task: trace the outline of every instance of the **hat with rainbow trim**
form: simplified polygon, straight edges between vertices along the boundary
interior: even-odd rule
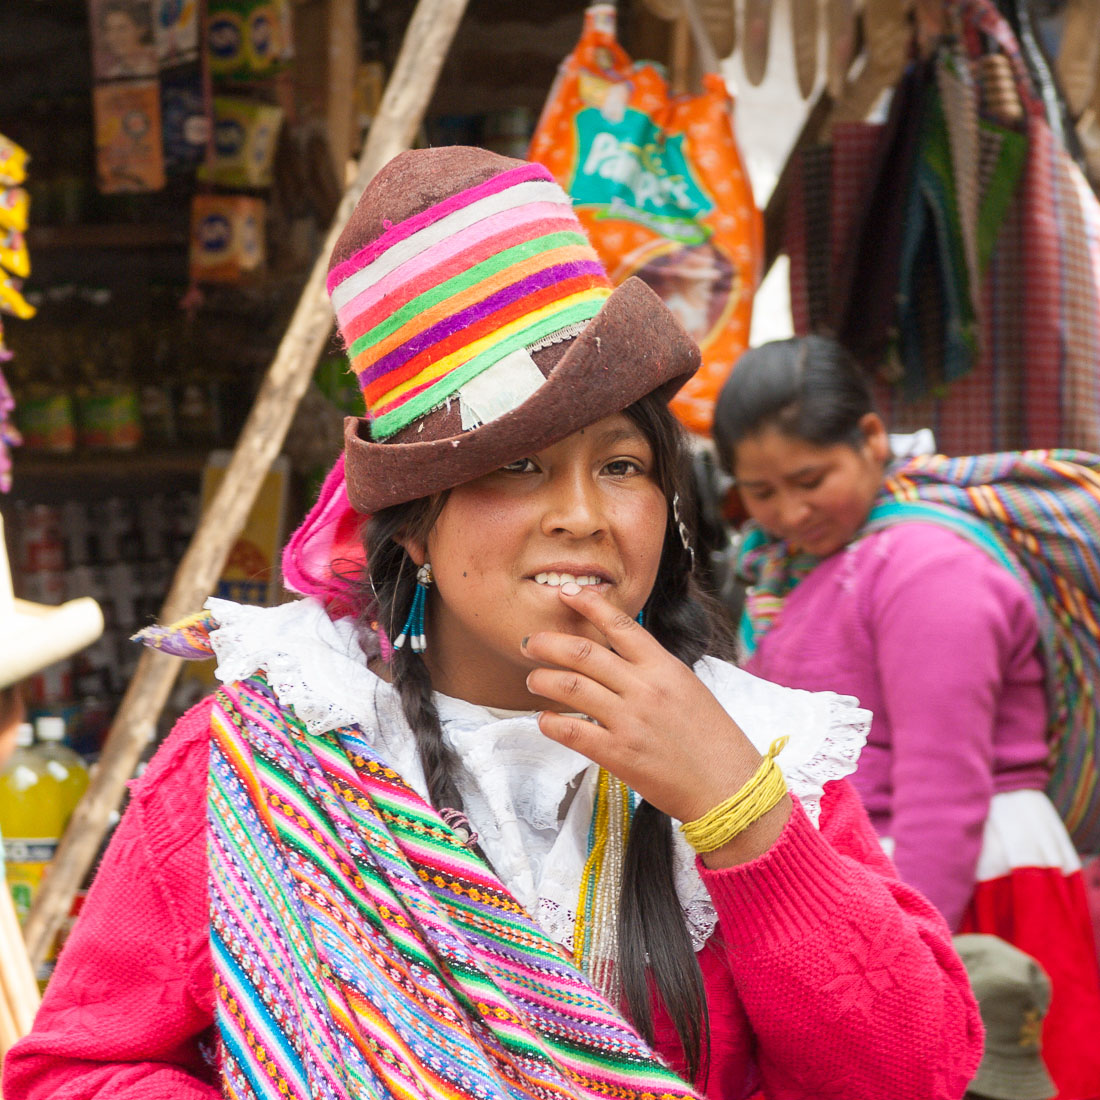
[[[652,290],[636,277],[613,289],[565,194],[544,167],[474,148],[445,147],[400,153],[383,168],[364,191],[330,258],[327,284],[342,339],[364,395],[367,416],[345,421],[345,467],[349,500],[358,511],[368,513],[453,487],[543,448],[653,392],[668,400],[699,367],[699,349]]]

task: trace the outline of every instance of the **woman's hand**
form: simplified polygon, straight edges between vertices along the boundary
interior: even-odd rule
[[[559,591],[564,604],[596,626],[609,645],[571,634],[541,631],[524,640],[524,654],[543,665],[527,675],[528,690],[586,718],[544,710],[539,716],[539,727],[546,736],[575,750],[607,769],[656,807],[682,822],[696,819],[740,789],[761,764],[761,756],[695,673],[662,647],[646,630],[593,589],[566,583]],[[773,844],[790,812],[789,797],[723,848],[704,857],[709,866],[726,866],[756,857]]]

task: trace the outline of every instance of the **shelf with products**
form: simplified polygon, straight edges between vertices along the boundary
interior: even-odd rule
[[[142,448],[137,450],[112,453],[78,453],[56,454],[18,450],[13,454],[14,497],[25,495],[21,490],[33,486],[37,490],[39,481],[53,482],[60,478],[69,483],[76,480],[109,481],[123,480],[132,484],[141,484],[166,478],[196,478],[201,475],[209,453],[206,448],[171,447],[163,449]]]
[[[155,619],[163,603],[180,556],[185,552],[197,523],[201,497],[201,465],[187,472],[154,475],[133,456],[143,478],[108,476],[89,481],[69,478],[28,478],[16,465],[13,492],[2,501],[15,593],[24,598],[51,605],[90,595],[104,611],[105,632],[94,644],[32,677],[25,690],[29,713],[63,716],[74,746],[82,753],[95,755],[132,674],[141,650],[129,639],[134,632]]]
[[[27,235],[28,247],[33,251],[71,249],[121,249],[126,250],[150,248],[186,248],[189,239],[186,227],[175,224],[159,223],[78,223],[80,224],[31,226]]]

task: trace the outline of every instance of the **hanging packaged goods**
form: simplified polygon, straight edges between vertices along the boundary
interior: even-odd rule
[[[265,254],[264,230],[266,205],[263,199],[237,194],[196,194],[192,199],[192,215],[190,265],[192,279],[196,282],[237,282],[243,275],[255,271],[263,265]]]
[[[213,157],[197,171],[199,179],[227,187],[266,188],[271,186],[276,143],[283,118],[282,108],[252,100],[229,96],[215,96],[213,100],[214,116]]]
[[[30,275],[30,261],[24,234],[29,217],[29,194],[22,185],[26,183],[26,168],[29,158],[26,150],[0,133],[0,365],[11,359],[13,354],[5,347],[2,315],[11,315],[21,319],[31,319],[37,311],[23,296],[21,280]],[[6,380],[0,372],[0,491],[9,491],[11,484],[11,465],[10,448],[23,442],[11,419],[14,403]]]
[[[293,57],[291,9],[287,0],[211,0],[209,8],[208,37],[208,54],[211,73],[216,78],[232,78],[251,79],[269,76],[283,67]]]
[[[718,74],[706,74],[701,96],[672,96],[660,70],[651,63],[633,63],[615,39],[613,7],[602,5],[588,9],[580,42],[563,65],[532,140],[528,158],[545,164],[570,194],[582,223],[616,285],[634,274],[648,283],[664,300],[703,350],[703,367],[672,402],[675,412],[692,432],[709,433],[717,391],[748,342],[752,304],[762,253],[761,221],[736,144],[727,89]]]
[[[157,80],[137,80],[97,85],[94,90],[94,106],[96,130],[96,157],[100,192],[106,194],[160,190],[165,183],[160,107],[160,89]]]

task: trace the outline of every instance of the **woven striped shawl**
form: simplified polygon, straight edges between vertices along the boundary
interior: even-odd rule
[[[866,534],[900,522],[926,521],[944,526],[971,542],[1016,576],[1031,595],[1038,616],[1046,676],[1052,770],[1047,792],[1062,816],[1079,852],[1100,853],[1100,710],[1096,695],[1100,679],[1100,455],[1066,449],[998,453],[972,457],[920,456],[892,469],[863,530]],[[739,571],[750,587],[740,631],[743,652],[749,655],[780,611],[786,596],[820,559],[794,552],[753,524],[747,530],[739,555]]]
[[[492,1100],[614,1098],[618,1100],[670,1100],[694,1096],[689,1088],[661,1062],[451,828],[373,749],[357,726],[312,735],[293,713],[282,708],[262,673],[220,689],[213,706],[208,813],[212,940],[223,1090],[232,1100],[289,1097],[305,1100]]]

